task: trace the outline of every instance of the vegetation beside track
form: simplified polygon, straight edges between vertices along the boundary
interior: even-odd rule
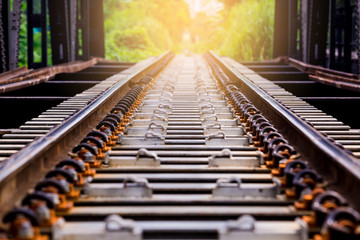
[[[110,59],[121,61],[138,61],[153,55],[157,55],[169,48],[178,53],[185,50],[188,52],[203,53],[210,49],[215,50],[218,54],[231,57],[237,60],[248,61],[254,61],[272,58],[272,48],[275,0],[210,0],[200,2],[203,6],[190,18],[191,10],[184,0],[137,0],[127,1],[105,0],[106,57]],[[215,12],[208,6],[215,2],[222,3],[223,8]],[[184,33],[188,33],[188,39],[184,38]]]
[[[198,1],[202,6],[191,17],[191,10],[187,3],[195,0],[104,0],[105,30],[105,39],[106,59],[129,62],[136,62],[152,56],[158,55],[168,49],[177,53],[185,51],[186,52],[203,53],[210,49],[221,55],[228,56],[240,61],[255,61],[272,58],[272,49],[275,0],[214,0]],[[19,61],[19,66],[27,65],[26,1],[22,1],[22,10]],[[34,61],[41,61],[41,33],[34,31]],[[208,4],[221,3],[218,11],[209,11]],[[51,47],[48,43],[48,64],[51,65]],[[50,44],[50,35],[48,30],[48,41]],[[184,33],[187,33],[188,39],[186,38]]]

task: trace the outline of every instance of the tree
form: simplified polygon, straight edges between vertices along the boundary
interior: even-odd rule
[[[165,1],[159,0],[134,0],[130,1],[106,0],[104,2],[106,41],[106,56],[111,59],[122,61],[138,61],[150,56],[159,54],[168,49],[176,50],[180,49],[179,45],[182,39],[182,35],[190,20],[190,15],[188,5],[182,0],[169,0]]]

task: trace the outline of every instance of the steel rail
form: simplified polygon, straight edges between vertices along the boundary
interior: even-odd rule
[[[232,81],[239,85],[245,96],[249,98],[254,104],[278,129],[301,154],[302,158],[308,160],[318,172],[322,174],[329,183],[329,187],[338,191],[349,199],[352,206],[358,210],[360,209],[360,204],[357,197],[360,186],[360,164],[359,160],[336,146],[323,135],[313,128],[266,93],[244,76],[242,75],[229,64],[224,61],[211,50],[210,55],[224,71]]]
[[[7,193],[12,196],[17,185],[29,180],[38,182],[29,188],[19,190],[24,200],[5,204],[15,207],[4,216],[4,236],[11,238],[23,237],[23,228],[19,227],[18,220],[22,218],[29,224],[24,228],[33,236],[40,237],[46,235],[58,240],[75,239],[161,239],[184,238],[219,239],[223,240],[243,238],[256,239],[263,237],[274,239],[323,239],[340,237],[333,229],[334,218],[338,223],[337,230],[351,222],[357,229],[360,217],[354,209],[346,207],[349,202],[337,192],[328,190],[333,187],[322,183],[322,177],[304,160],[320,155],[329,162],[328,157],[320,154],[320,150],[308,146],[309,142],[294,127],[287,119],[293,113],[279,112],[285,105],[275,105],[272,100],[285,95],[283,91],[272,91],[265,79],[258,80],[258,76],[229,59],[224,59],[225,63],[234,68],[232,73],[213,55],[206,54],[204,59],[199,56],[177,56],[170,62],[172,55],[166,56],[164,60],[144,75],[124,85],[115,94],[120,100],[114,104],[112,96],[87,117],[100,121],[96,128],[108,136],[99,141],[99,134],[86,127],[86,120],[76,128],[75,134],[86,137],[73,143],[67,135],[65,146],[74,146],[70,159],[63,159],[63,151],[53,153],[52,164],[56,161],[57,165],[46,173],[40,181],[28,172],[23,179],[18,178],[17,183],[9,185]],[[92,101],[110,88],[150,62],[145,61],[131,71],[127,71],[83,92],[80,97],[90,95],[86,103]],[[25,123],[31,132],[54,122],[61,123],[59,115],[53,115],[53,119],[44,114]],[[259,93],[266,101],[254,93],[250,82],[241,82],[236,76],[236,70],[255,84],[259,84]],[[25,168],[35,171],[47,161],[34,159],[32,164]],[[355,227],[340,235],[342,239],[357,238]],[[309,108],[304,103],[305,112],[319,116],[320,109]],[[339,126],[338,121],[329,121],[333,124],[321,123],[330,130]],[[75,101],[68,101],[60,111],[79,104]],[[293,143],[300,144],[297,148],[301,155],[294,152]],[[14,134],[6,134],[4,140],[10,139]],[[46,210],[53,214],[43,217]],[[313,152],[306,154],[304,148]],[[57,142],[58,149],[63,146]],[[228,221],[238,217],[237,221]],[[300,120],[303,115],[296,115]]]
[[[0,75],[0,93],[4,93],[24,88],[25,87],[33,86],[41,83],[46,82],[53,78],[56,74],[65,73],[72,73],[83,70],[88,67],[92,66],[99,62],[98,58],[93,58],[87,61],[76,61],[68,63],[61,64],[49,67],[45,67],[37,70],[20,68],[17,70],[10,71],[10,73]]]
[[[20,191],[19,188],[29,184],[34,183],[38,180],[39,176],[33,177],[40,172],[46,173],[46,169],[53,167],[56,161],[61,159],[57,155],[65,150],[69,150],[73,144],[70,144],[82,137],[79,131],[75,129],[82,127],[85,132],[99,122],[99,114],[105,113],[113,107],[105,106],[107,102],[116,102],[121,97],[119,93],[121,88],[125,87],[126,84],[143,76],[152,68],[163,61],[171,53],[168,51],[153,60],[144,67],[138,70],[127,77],[121,80],[112,86],[105,92],[98,96],[95,100],[58,126],[52,129],[49,133],[33,142],[20,151],[10,157],[0,170],[0,205],[4,206],[18,197]],[[6,209],[1,209],[0,216],[1,217]]]

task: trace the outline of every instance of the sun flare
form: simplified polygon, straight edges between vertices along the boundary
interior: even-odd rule
[[[202,53],[211,49],[220,54],[229,56],[239,60],[255,60],[268,59],[272,57],[272,49],[268,46],[272,45],[274,14],[274,0],[169,0],[134,0],[128,1],[104,0],[104,5],[106,41],[106,57],[119,61],[138,61],[148,57],[158,55],[169,49],[178,53],[183,52]]]

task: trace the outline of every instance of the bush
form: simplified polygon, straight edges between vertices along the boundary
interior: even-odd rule
[[[184,12],[173,7],[174,3],[180,3],[183,1],[175,0],[168,0],[165,2],[158,0],[134,0],[127,2],[122,2],[115,0],[104,0],[105,26],[105,31],[106,35],[105,40],[106,58],[119,61],[136,62],[152,56],[158,55],[167,50],[173,48],[173,42],[179,38],[178,31],[182,31],[184,24],[179,24],[176,34],[170,35],[174,30],[169,28],[169,24],[173,24],[179,18],[183,18],[185,23],[188,17]],[[185,12],[188,13],[187,8]]]
[[[218,0],[225,4],[224,10],[217,16],[209,16],[204,12],[198,13],[195,19],[190,19],[189,7],[184,0],[104,0],[105,32],[105,40],[106,58],[118,61],[136,62],[152,56],[158,55],[169,49],[180,53],[184,46],[196,53],[203,53],[211,49],[220,54],[242,61],[251,61],[272,58],[273,29],[275,0]],[[27,65],[26,10],[26,1],[23,1],[20,37],[19,66]],[[40,61],[40,33],[35,33],[35,61]],[[182,36],[185,30],[191,33],[192,40],[183,45]],[[48,62],[51,66],[50,34],[48,30]]]
[[[233,58],[240,61],[254,61],[272,58],[273,27],[274,23],[274,16],[275,0],[243,0],[238,2],[234,1],[234,5],[224,9],[220,18],[215,22],[208,17],[207,22],[192,30],[192,34],[197,35],[200,40],[192,45],[192,50],[198,53],[202,53],[210,49],[212,49],[219,54]],[[204,22],[207,16],[203,15],[200,19]],[[206,31],[202,31],[203,26],[207,26]]]
[[[274,0],[253,0],[251,1],[244,1],[234,6],[231,10],[225,28],[229,30],[225,32],[224,40],[220,45],[218,51],[221,55],[225,55],[238,60],[253,61],[272,58],[273,27],[274,21]]]

